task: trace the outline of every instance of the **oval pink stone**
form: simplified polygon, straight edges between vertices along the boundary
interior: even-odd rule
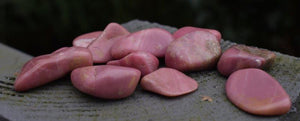
[[[81,35],[77,37],[73,40],[73,46],[80,47],[88,47],[90,44],[91,43],[98,37],[102,34],[102,31],[94,31],[96,32],[92,32]]]
[[[218,64],[218,70],[222,75],[227,76],[228,76],[235,71],[245,68],[259,68],[261,69],[269,67],[273,62],[275,60],[276,56],[273,52],[263,49],[259,49],[259,48],[242,45],[234,45],[223,53],[220,58]]]
[[[171,43],[167,49],[167,51],[165,57],[165,62],[167,67],[168,67],[174,68],[180,71],[195,71],[209,69],[213,68],[216,65],[219,58],[221,54],[221,48],[219,43],[214,35],[209,32],[205,31],[195,31],[187,34],[177,39]]]
[[[110,99],[118,99],[127,97],[131,95],[134,91],[135,90],[140,78],[141,72],[138,70],[133,68],[125,67],[110,65],[102,65],[100,66],[91,66],[79,68],[72,71],[71,76],[72,83],[76,88],[82,92],[99,98]]]
[[[141,85],[143,89],[162,95],[170,97],[173,97],[182,95],[190,93],[198,89],[198,83],[193,79],[187,76],[181,72],[171,68],[161,68],[143,77],[141,81]]]
[[[241,109],[249,113],[259,115],[279,115],[287,113],[291,107],[291,101],[288,95],[278,82],[274,78],[264,71],[259,69],[250,68],[246,69],[239,70],[231,74],[228,79],[226,83],[226,92],[227,96],[232,103]]]
[[[143,51],[148,52],[152,54],[157,57],[164,57],[167,48],[170,43],[174,40],[172,34],[167,31],[163,29],[157,28],[150,28],[133,33],[128,36],[117,42],[113,45],[111,50],[111,54],[115,59],[119,59],[133,52],[139,51]]]
[[[212,29],[200,28],[188,26],[184,27],[183,27],[174,32],[173,35],[175,39],[179,38],[188,33],[196,31],[207,31],[215,35],[219,42],[221,41],[221,33],[219,31]]]
[[[141,51],[137,51],[139,52],[134,52],[130,54],[119,60],[108,61],[107,65],[116,65],[121,66],[132,67],[137,69],[141,71],[142,75],[143,76],[148,74],[156,70],[158,70],[157,69],[159,65],[159,61],[155,56],[150,53]]]

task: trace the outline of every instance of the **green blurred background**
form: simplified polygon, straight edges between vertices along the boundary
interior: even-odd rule
[[[135,19],[146,20],[172,26],[179,28],[185,26],[193,26],[216,29],[222,33],[224,39],[236,42],[268,49],[295,56],[300,56],[300,28],[299,22],[300,0],[275,0],[271,1],[261,0],[184,0],[150,0],[148,1],[136,0],[45,0],[0,0],[0,42],[16,48],[35,56],[43,54],[49,53],[63,46],[71,46],[73,38],[81,34],[98,30],[103,30],[106,25],[111,22],[123,23]]]

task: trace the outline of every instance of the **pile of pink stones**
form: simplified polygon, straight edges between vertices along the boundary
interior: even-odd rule
[[[220,45],[221,33],[215,30],[192,27],[183,27],[176,31],[173,35],[164,29],[156,28],[145,29],[137,32],[131,33],[117,23],[109,23],[103,32],[98,31],[85,34],[78,37],[73,40],[73,47],[65,47],[57,50],[50,54],[38,56],[32,59],[25,64],[18,75],[14,85],[16,91],[26,91],[41,86],[58,79],[71,72],[71,79],[73,86],[82,92],[99,98],[110,99],[119,99],[131,96],[139,83],[141,87],[145,90],[165,96],[170,97],[174,97],[184,95],[196,91],[199,83],[182,72],[189,72],[207,70],[217,67],[218,71],[225,76],[229,76],[226,85],[226,92],[227,96],[232,103],[241,109],[252,114],[263,115],[279,115],[287,113],[290,109],[291,103],[289,96],[276,80],[262,69],[270,67],[275,58],[275,54],[267,50],[241,45],[235,45],[228,49],[222,54]],[[159,68],[159,59],[165,59],[165,67]]]

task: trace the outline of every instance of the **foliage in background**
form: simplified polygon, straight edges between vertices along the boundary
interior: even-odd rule
[[[104,0],[19,0],[4,0],[0,2],[1,11],[0,14],[0,42],[7,44],[33,55],[37,55],[49,53],[63,46],[71,46],[72,39],[81,34],[88,32],[99,30],[103,30],[106,25],[111,22],[123,23],[133,19],[147,20],[177,27],[190,26],[194,26],[212,28],[221,31],[224,39],[278,51],[292,55],[300,56],[299,49],[300,45],[299,22],[297,11],[299,11],[299,0],[282,1],[278,0],[273,1],[251,0],[246,0],[242,1],[236,0],[231,0],[227,1],[221,0],[175,0],[171,1],[155,0],[148,1],[132,0],[112,0],[108,1]]]

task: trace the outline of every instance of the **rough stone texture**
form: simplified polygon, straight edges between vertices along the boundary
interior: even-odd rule
[[[267,72],[279,81],[282,86],[290,96],[293,103],[293,107],[288,114],[280,116],[270,117],[255,116],[244,112],[235,107],[227,98],[225,94],[225,86],[226,78],[220,75],[216,69],[209,71],[204,71],[191,73],[187,74],[199,83],[199,89],[193,93],[181,97],[173,98],[168,98],[144,91],[139,86],[133,95],[125,99],[112,101],[108,100],[97,99],[79,92],[71,84],[69,75],[45,86],[23,93],[18,93],[13,90],[13,84],[15,77],[15,73],[20,70],[24,63],[33,57],[8,47],[4,45],[0,44],[0,107],[0,119],[7,119],[13,121],[51,121],[55,120],[70,121],[102,120],[111,121],[125,120],[168,121],[180,121],[184,120],[197,121],[299,121],[300,117],[300,96],[298,97],[300,90],[300,58],[293,57],[288,55],[281,54],[276,52],[277,57],[273,65]],[[163,28],[171,32],[175,32],[176,28],[160,25],[156,23],[152,23],[136,20],[134,20],[122,25],[132,32],[147,28],[156,27]],[[235,43],[221,40],[221,44],[223,51]],[[214,100],[211,102],[205,101],[201,101],[202,95],[209,96]]]

